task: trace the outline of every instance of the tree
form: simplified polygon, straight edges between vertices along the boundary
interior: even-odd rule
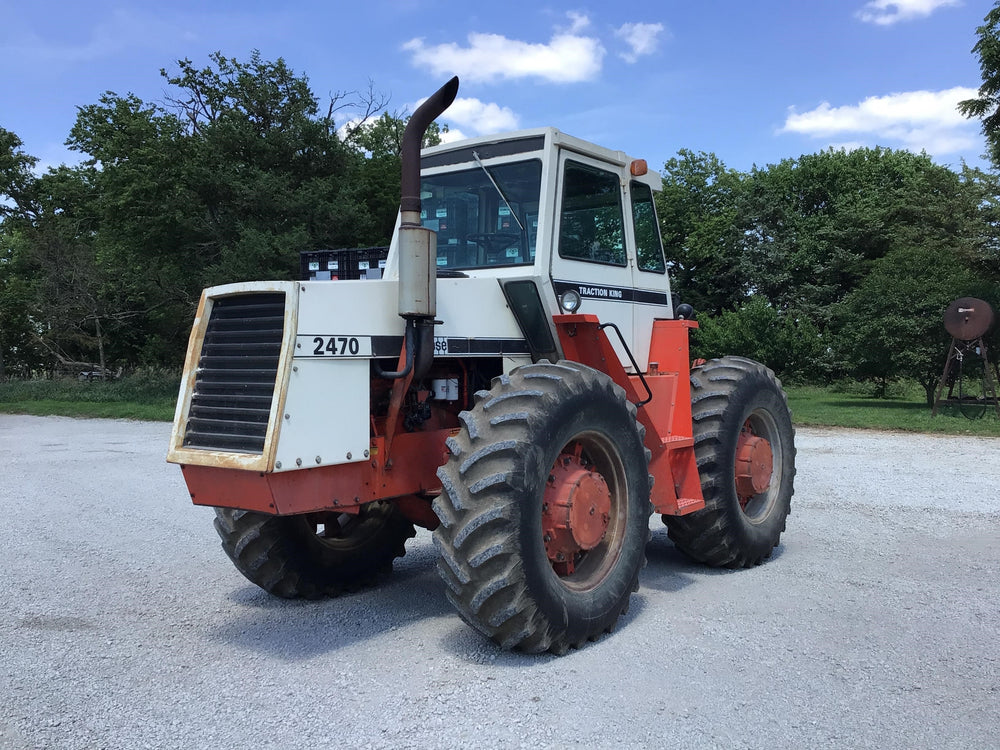
[[[968,118],[974,118],[982,120],[982,131],[986,137],[991,159],[994,164],[1000,165],[1000,1],[985,15],[983,25],[977,27],[978,40],[971,51],[978,56],[981,70],[982,84],[978,91],[978,97],[960,102],[958,106],[961,113]]]
[[[0,197],[6,200],[0,200],[0,220],[14,216],[24,216],[33,212],[35,205],[35,197],[34,193],[35,177],[33,172],[38,160],[23,151],[23,143],[17,135],[0,127]]]
[[[43,366],[44,358],[39,349],[35,322],[30,313],[35,295],[30,275],[26,271],[19,251],[17,237],[0,231],[0,381],[12,374],[24,377]]]
[[[735,310],[725,310],[715,316],[703,318],[692,337],[692,354],[697,357],[712,358],[727,355],[744,356],[763,363],[780,375],[783,379],[801,382],[814,382],[825,377],[827,365],[824,356],[825,346],[818,330],[808,318],[798,318],[775,309],[763,296],[752,295]]]
[[[26,345],[7,343],[16,327],[53,360],[99,362],[103,365],[178,363],[183,354],[191,317],[203,286],[243,280],[295,278],[301,250],[388,244],[395,223],[399,190],[398,134],[406,119],[395,115],[376,116],[386,102],[371,88],[348,103],[349,94],[334,94],[322,109],[305,76],[290,69],[282,59],[266,61],[255,51],[246,62],[214,53],[203,68],[181,59],[172,72],[160,71],[170,88],[163,104],[147,103],[132,94],[103,93],[97,102],[80,107],[66,145],[85,156],[82,165],[35,175],[37,160],[25,153],[17,136],[0,128],[0,290],[1,356],[7,362],[28,362]],[[350,104],[359,108],[362,116],[339,129],[334,115]]]
[[[863,320],[861,303],[843,304],[888,257],[901,258],[911,252],[965,269],[975,269],[987,279],[997,280],[998,258],[995,226],[1000,224],[995,177],[965,167],[960,174],[932,162],[926,155],[878,148],[804,155],[742,175],[728,171],[713,155],[684,153],[669,162],[659,208],[665,241],[679,260],[673,273],[685,301],[697,300],[703,326],[696,339],[701,355],[737,352],[759,358],[785,377],[809,378],[858,374],[867,378],[925,377],[916,363],[923,343],[918,335],[898,337],[916,358],[895,357],[880,370],[861,356],[865,351],[857,336],[839,337],[845,331],[871,330],[871,315]],[[931,278],[908,279],[912,265],[902,264],[895,280],[889,273],[874,279],[912,290],[932,282]],[[910,329],[922,331],[917,304],[898,308]]]
[[[692,305],[700,314],[713,315],[739,305],[750,292],[750,271],[741,254],[742,195],[746,187],[746,175],[727,168],[715,154],[684,149],[665,163],[663,189],[655,197],[663,241],[675,290],[682,300]]]
[[[953,300],[962,296],[986,296],[996,298],[996,289],[990,290],[960,260],[950,247],[934,244],[920,247],[899,247],[876,262],[872,271],[861,283],[835,310],[835,315],[842,317],[837,343],[853,379],[875,381],[883,398],[889,382],[905,377],[915,380],[924,388],[928,405],[933,402],[934,391],[942,370],[950,339],[943,326],[943,312]]]
[[[348,135],[348,143],[362,151],[368,157],[361,162],[350,192],[353,200],[366,206],[372,221],[358,239],[360,245],[387,245],[393,231],[399,206],[402,138],[408,119],[406,114],[383,112],[379,117],[357,124]],[[428,147],[440,144],[442,133],[448,131],[435,122],[428,127],[421,146]]]

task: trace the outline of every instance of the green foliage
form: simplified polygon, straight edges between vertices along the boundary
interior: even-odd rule
[[[172,419],[180,381],[180,373],[176,370],[146,367],[137,369],[122,378],[106,381],[81,381],[74,378],[22,379],[0,382],[0,412],[83,417],[123,418],[164,421]]]
[[[726,167],[715,155],[683,149],[665,164],[662,190],[655,198],[663,242],[673,282],[682,299],[701,313],[711,315],[737,306],[751,291],[751,270],[742,255],[741,239],[743,223],[742,202],[747,176]]]
[[[24,153],[18,136],[0,129],[0,371],[27,373],[41,368],[71,371],[86,367],[176,363],[182,358],[190,322],[203,287],[242,280],[294,278],[300,250],[387,244],[395,221],[399,188],[399,157],[393,142],[406,120],[386,114],[371,121],[381,104],[369,93],[365,118],[341,138],[334,118],[338,97],[322,112],[306,77],[293,72],[281,58],[271,63],[255,52],[245,62],[214,53],[205,68],[181,59],[173,72],[160,71],[170,88],[164,104],[148,103],[131,94],[103,93],[95,103],[81,107],[66,144],[86,157],[80,167],[61,167],[38,177],[32,172],[38,161]],[[439,129],[431,129],[430,143],[439,138]]]
[[[793,386],[787,389],[789,404],[795,424],[963,435],[1000,436],[1000,420],[991,409],[985,412],[981,419],[969,420],[957,412],[943,411],[932,417],[930,407],[926,404],[922,387],[908,380],[894,386],[892,393],[884,398],[876,398],[872,395],[815,386]]]
[[[0,219],[21,213],[29,213],[35,204],[35,180],[33,172],[38,160],[22,151],[23,142],[17,135],[0,127],[0,192],[8,201],[0,201]]]
[[[36,175],[37,162],[14,133],[0,129],[0,376],[180,363],[192,315],[203,287],[230,281],[294,277],[300,250],[387,244],[396,218],[404,115],[387,113],[372,92],[363,98],[361,119],[338,127],[333,115],[342,105],[337,94],[322,108],[306,77],[255,52],[245,62],[215,53],[204,68],[182,59],[171,72],[160,71],[170,89],[161,105],[109,91],[81,108],[66,143],[85,157],[84,163]],[[942,365],[946,343],[940,315],[951,298],[972,295],[1000,304],[1000,176],[963,166],[959,173],[934,163],[925,155],[877,148],[806,155],[743,173],[727,168],[714,154],[682,150],[665,164],[664,189],[655,199],[675,291],[700,313],[694,351],[701,356],[741,354],[762,360],[787,379],[863,378],[884,389],[904,377],[928,387]],[[978,99],[963,103],[965,114],[982,118],[992,145],[1000,141],[1000,2],[987,15],[976,46],[985,81]],[[433,126],[423,145],[438,143],[443,132]]]
[[[871,272],[861,283],[834,311],[841,323],[837,343],[848,374],[855,378],[873,381],[878,384],[882,396],[891,381],[907,376],[924,387],[927,404],[932,403],[934,389],[941,374],[950,339],[943,326],[943,313],[951,301],[959,297],[989,292],[946,246],[926,245],[922,247],[902,247],[894,250],[876,262]]]
[[[925,155],[878,148],[847,152],[830,150],[753,171],[749,184],[744,218],[747,229],[743,245],[747,261],[753,266],[753,287],[780,308],[806,315],[823,331],[829,323],[830,306],[842,300],[868,273],[873,263],[894,248],[950,240],[956,253],[962,251],[973,236],[970,220],[977,206],[964,195],[959,177],[948,168],[936,165]]]
[[[786,378],[813,380],[848,376],[874,380],[884,389],[891,380],[907,377],[927,385],[942,366],[947,344],[941,321],[945,306],[956,297],[976,294],[992,301],[1000,280],[998,188],[996,176],[963,166],[961,174],[934,163],[925,155],[879,148],[823,152],[791,159],[741,175],[727,170],[715,156],[684,151],[666,165],[667,175],[658,206],[668,248],[679,255],[674,272],[675,291],[701,311],[697,350],[702,356],[735,353],[760,359]]]
[[[796,381],[814,381],[824,375],[824,344],[818,330],[807,318],[797,318],[776,309],[763,296],[752,296],[735,311],[724,311],[718,315],[704,319],[692,338],[692,355],[707,359],[727,355],[744,356],[764,363],[785,379]]]
[[[986,137],[992,160],[995,165],[1000,165],[1000,1],[985,15],[983,24],[976,29],[977,41],[972,50],[979,58],[982,81],[977,97],[959,102],[959,110],[965,117],[981,119],[983,132]]]
[[[35,296],[35,291],[16,236],[0,234],[0,381],[9,376],[27,376],[42,365],[44,358],[37,343],[35,323],[31,315],[31,306]]]

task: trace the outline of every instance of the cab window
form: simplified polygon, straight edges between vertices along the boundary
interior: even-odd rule
[[[564,170],[558,253],[561,257],[596,263],[621,266],[626,265],[622,205],[622,191],[616,174],[567,159]]]
[[[475,269],[533,264],[535,255],[541,180],[541,162],[537,160],[473,168],[421,177],[421,224],[436,232],[437,248],[436,261],[438,269]]]
[[[648,272],[665,273],[665,265],[661,239],[654,209],[652,190],[649,185],[633,181],[630,185],[632,204],[632,212],[635,235],[638,265],[639,270]]]

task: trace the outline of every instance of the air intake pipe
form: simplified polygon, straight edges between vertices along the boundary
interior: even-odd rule
[[[429,125],[451,105],[457,95],[459,84],[459,77],[454,77],[429,98],[413,113],[404,131],[401,154],[401,219],[397,243],[399,276],[398,289],[398,314],[406,320],[406,367],[398,373],[382,373],[383,377],[404,377],[415,366],[415,378],[426,372],[433,358],[433,331],[436,312],[436,232],[421,226],[420,169],[420,150],[424,135]]]

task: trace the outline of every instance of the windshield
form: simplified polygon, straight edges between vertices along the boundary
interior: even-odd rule
[[[423,177],[421,183],[421,225],[437,232],[437,265],[439,269],[468,269],[532,264],[535,256],[541,171],[541,161],[531,160]]]

